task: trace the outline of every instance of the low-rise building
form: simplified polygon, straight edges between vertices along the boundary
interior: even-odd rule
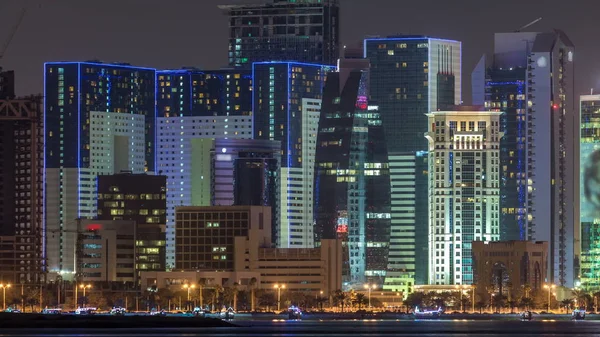
[[[474,241],[472,245],[474,271],[476,288],[476,292],[482,298],[487,298],[491,288],[496,293],[507,296],[528,295],[524,292],[543,290],[544,283],[547,275],[548,255],[548,242],[520,241],[500,241],[492,242]]]
[[[185,284],[203,284],[225,286],[235,283],[243,287],[255,282],[257,288],[273,289],[275,285],[285,284],[286,291],[298,291],[317,294],[330,294],[342,287],[342,248],[340,240],[323,240],[320,248],[271,248],[271,216],[270,207],[258,206],[214,206],[212,207],[177,207],[176,212],[176,240],[177,268],[171,272],[145,272],[141,274],[141,284],[143,288],[153,286],[158,288],[179,287]]]

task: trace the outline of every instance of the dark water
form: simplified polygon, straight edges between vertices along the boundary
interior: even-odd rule
[[[88,336],[92,337],[109,336],[162,336],[167,337],[200,336],[238,337],[253,336],[274,336],[307,337],[325,336],[329,337],[342,336],[382,336],[423,337],[436,336],[447,337],[480,336],[486,337],[507,336],[519,337],[532,336],[600,336],[600,321],[534,321],[528,322],[512,321],[372,321],[293,321],[265,322],[245,321],[236,323],[242,326],[234,328],[170,329],[123,329],[101,330],[55,330],[51,329],[33,330],[0,330],[0,336]]]

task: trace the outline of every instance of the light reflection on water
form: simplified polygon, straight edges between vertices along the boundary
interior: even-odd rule
[[[288,321],[284,320],[264,321],[233,321],[243,326],[236,328],[216,328],[150,329],[72,330],[59,329],[29,330],[0,330],[0,337],[22,337],[26,336],[37,337],[116,337],[121,336],[168,337],[206,336],[229,337],[279,336],[294,337],[313,337],[364,336],[377,337],[381,336],[428,337],[432,336],[445,337],[527,337],[531,336],[564,337],[583,337],[600,336],[600,321],[574,321],[544,320],[525,322],[515,320],[493,321],[451,320],[421,320],[417,321],[397,320],[362,319],[342,321]]]

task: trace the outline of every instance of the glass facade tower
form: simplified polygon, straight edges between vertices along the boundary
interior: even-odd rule
[[[383,128],[377,107],[368,104],[366,99],[368,72],[360,70],[352,70],[347,76],[344,83],[339,72],[329,74],[325,88],[317,142],[315,182],[315,227],[316,240],[337,238],[340,233],[345,233],[349,275],[345,275],[350,284],[361,287],[364,282],[383,284],[387,266],[391,216],[389,167]]]

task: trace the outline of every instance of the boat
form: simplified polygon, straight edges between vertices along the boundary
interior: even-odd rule
[[[92,307],[86,307],[82,308],[77,308],[75,312],[75,314],[80,315],[91,315],[96,313],[97,309],[98,308]]]
[[[295,306],[290,306],[288,309],[288,319],[293,320],[297,320],[301,319],[302,313],[301,309]]]
[[[44,308],[41,313],[43,314],[47,314],[58,315],[62,314],[62,309],[58,308]]]
[[[441,317],[443,313],[443,309],[441,307],[437,309],[428,309],[416,307],[414,311],[414,317],[417,319],[437,319]]]
[[[150,315],[153,316],[166,316],[167,314],[165,310],[157,310],[153,308],[150,312]]]
[[[124,308],[120,307],[113,307],[110,312],[111,315],[116,316],[124,316],[126,312],[126,310]]]
[[[585,309],[575,309],[572,313],[572,319],[575,320],[584,320],[586,315],[586,313]]]
[[[229,320],[230,319],[234,319],[235,315],[235,311],[231,307],[227,309],[223,308],[220,313],[220,318]]]
[[[195,307],[192,313],[194,317],[205,317],[206,315],[205,311],[198,307]]]
[[[519,316],[522,321],[529,321],[533,319],[533,316],[531,311],[524,311],[520,313]]]

